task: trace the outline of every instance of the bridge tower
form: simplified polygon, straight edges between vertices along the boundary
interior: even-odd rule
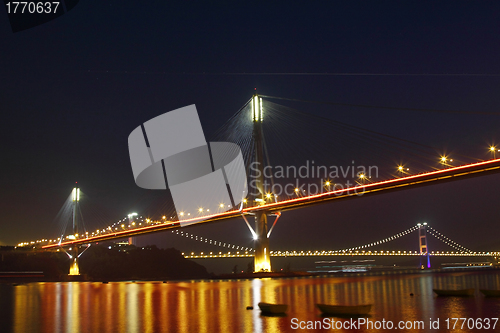
[[[254,199],[257,203],[265,203],[264,175],[263,170],[264,166],[263,139],[262,130],[263,112],[262,99],[256,93],[252,99],[251,105],[252,109],[253,133],[253,137],[255,145],[255,160],[257,167],[252,184],[257,188],[257,193]],[[255,211],[255,223],[254,246],[255,251],[254,262],[254,272],[271,271],[271,267],[268,232],[267,217],[267,211],[261,210]]]
[[[72,192],[72,209],[73,207],[72,214],[73,212],[72,221],[73,237],[78,237],[78,216],[79,208],[78,210],[80,195],[80,188],[75,187]],[[77,246],[74,246],[72,252],[72,261],[70,267],[69,275],[80,275],[79,268],[78,259],[79,255]]]
[[[417,225],[419,228],[419,239],[420,261],[420,266],[422,269],[429,268],[431,267],[427,240],[426,236],[427,234],[427,223],[425,222],[422,224],[418,223]],[[424,263],[422,263],[422,257],[425,253],[427,259],[426,268]]]

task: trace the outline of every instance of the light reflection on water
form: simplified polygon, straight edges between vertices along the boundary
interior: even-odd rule
[[[432,292],[433,288],[442,289],[455,288],[500,289],[500,271],[462,273],[335,277],[217,281],[187,281],[163,283],[153,282],[120,282],[107,284],[86,282],[58,283],[32,283],[18,286],[0,285],[0,305],[4,315],[0,319],[0,331],[27,332],[204,332],[292,332],[291,319],[295,317],[302,321],[323,319],[315,306],[316,303],[343,304],[374,304],[370,320],[414,321],[440,318],[442,325],[445,318],[483,318],[500,317],[500,299],[486,299],[477,291],[476,296],[467,298],[437,297]],[[261,315],[257,305],[259,301],[290,304],[286,317],[267,317]],[[255,310],[246,310],[246,306],[253,306]]]

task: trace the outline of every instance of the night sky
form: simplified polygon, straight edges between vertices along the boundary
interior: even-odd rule
[[[237,2],[215,4],[171,1],[165,2],[82,0],[75,8],[55,20],[28,30],[12,33],[5,9],[0,12],[0,41],[1,179],[0,245],[13,245],[26,240],[56,237],[57,226],[53,221],[77,180],[82,190],[113,222],[133,211],[142,212],[155,200],[168,200],[168,194],[141,189],[135,185],[130,165],[127,143],[128,134],[141,123],[165,112],[195,103],[207,138],[250,98],[255,88],[264,95],[342,103],[477,112],[473,114],[421,112],[295,104],[295,108],[365,128],[481,159],[489,158],[488,146],[499,142],[498,129],[499,115],[485,113],[500,112],[500,3],[492,1],[403,2],[399,1],[329,2],[328,6],[303,2],[254,2],[243,5]],[[498,250],[498,211],[500,174],[446,184],[357,199],[289,212],[283,215],[273,234],[271,247],[277,249],[336,249],[375,241],[425,221],[458,242],[475,250]],[[251,245],[250,235],[243,221],[236,220],[190,229],[194,234],[242,245]],[[174,246],[184,251],[197,247],[185,239],[166,234],[137,238],[143,244],[154,242],[162,246]],[[407,249],[416,250],[416,236]]]

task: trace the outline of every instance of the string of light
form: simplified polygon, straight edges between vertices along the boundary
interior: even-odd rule
[[[210,239],[182,231],[176,230],[172,230],[172,233],[178,235],[197,241],[216,246],[232,249],[244,251],[254,251],[254,249],[246,247],[234,245],[229,243],[224,242]]]
[[[418,226],[414,226],[404,231],[376,242],[369,243],[362,246],[354,247],[341,250],[333,251],[336,252],[349,252],[363,249],[368,248],[385,243],[387,243],[409,234],[415,231],[419,228]]]
[[[473,252],[473,251],[457,243],[430,226],[428,226],[427,232],[429,233],[436,238],[440,240],[444,243],[452,247],[457,250],[467,252]]]

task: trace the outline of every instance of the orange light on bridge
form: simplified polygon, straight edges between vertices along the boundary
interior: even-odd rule
[[[443,178],[433,176],[446,175],[450,173],[462,175],[485,170],[500,170],[500,159],[496,160],[483,161],[439,170],[407,176],[402,179],[395,178],[363,185],[367,192],[371,192],[394,188],[401,182],[407,182],[412,180],[412,184],[418,184],[429,181],[426,179],[432,176],[438,180]],[[219,220],[228,217],[249,213],[255,209],[271,209],[283,208],[288,209],[298,204],[312,202],[311,199],[317,199],[319,200],[333,198],[332,194],[343,193],[347,189],[341,189],[313,195],[309,197],[299,197],[278,202],[272,202],[266,203],[261,199],[256,201],[261,204],[254,207],[245,208],[240,211],[233,210],[208,216],[209,223],[211,218]],[[41,246],[43,248],[51,248],[64,245],[74,244],[112,239],[131,235],[136,230],[130,229],[116,232],[110,236],[102,234],[88,239],[72,241],[65,241],[58,244]],[[159,226],[154,225],[141,228],[149,231],[162,230],[164,227],[158,228]],[[192,217],[185,221],[199,222],[200,217]],[[177,228],[181,223],[173,221],[172,228]],[[184,211],[178,215],[184,216]],[[366,180],[369,178],[363,174]],[[466,170],[473,169],[470,171]]]
[[[492,154],[493,154],[493,158],[497,157],[496,156],[495,157],[497,149],[495,146],[490,146],[490,147],[489,149]],[[500,153],[500,150],[498,150],[499,151]]]

